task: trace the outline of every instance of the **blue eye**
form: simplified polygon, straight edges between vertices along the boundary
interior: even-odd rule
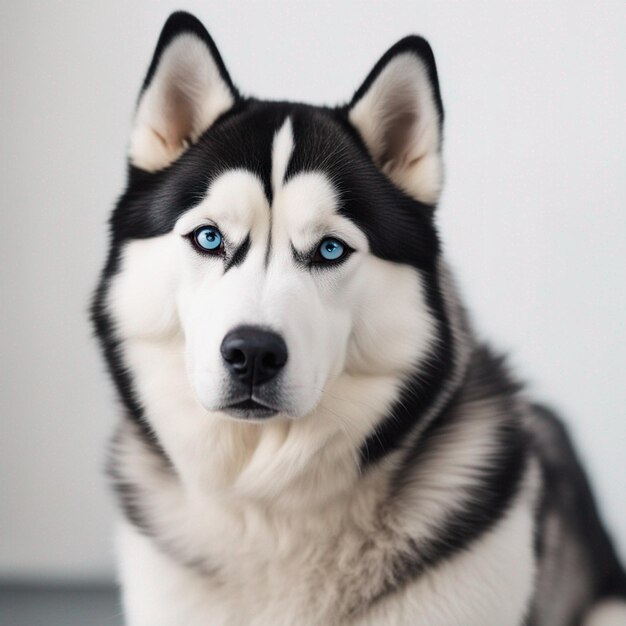
[[[325,261],[336,261],[340,259],[345,255],[346,249],[345,245],[338,240],[333,238],[326,238],[321,243],[318,249],[318,253]]]
[[[204,251],[216,251],[221,247],[223,239],[219,230],[213,226],[202,226],[194,231],[193,235],[193,239],[197,247]]]

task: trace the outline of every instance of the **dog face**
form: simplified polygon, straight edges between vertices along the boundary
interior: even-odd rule
[[[131,140],[128,186],[112,217],[113,248],[95,317],[110,315],[114,322],[99,329],[115,336],[115,349],[128,342],[180,346],[188,385],[207,414],[218,412],[240,419],[299,418],[310,414],[344,380],[387,378],[400,381],[423,368],[443,338],[437,283],[438,242],[431,216],[441,185],[440,151],[442,112],[433,56],[426,41],[415,37],[400,41],[379,62],[348,105],[334,109],[287,103],[264,102],[239,96],[210,37],[196,19],[186,14],[174,14],[164,28],[140,96]]]

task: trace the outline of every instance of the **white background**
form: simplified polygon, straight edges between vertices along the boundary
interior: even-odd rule
[[[233,77],[244,92],[264,97],[331,103],[347,100],[379,56],[399,38],[414,31],[429,38],[437,57],[446,111],[447,186],[438,215],[444,241],[481,332],[507,351],[535,394],[560,409],[570,425],[590,472],[609,526],[626,554],[625,239],[626,64],[624,42],[626,19],[623,2],[376,2],[230,2],[202,0],[184,6],[201,17],[216,40]],[[103,476],[105,442],[115,421],[115,402],[87,323],[87,303],[106,251],[106,218],[124,182],[124,156],[134,101],[164,19],[181,4],[146,0],[82,2],[3,2],[0,17],[0,271],[1,277],[0,578],[94,580],[111,577],[113,508]]]

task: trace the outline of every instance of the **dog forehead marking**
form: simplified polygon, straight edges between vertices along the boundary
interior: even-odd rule
[[[289,115],[274,136],[272,151],[272,168],[271,181],[273,194],[275,195],[284,183],[285,177],[294,147],[293,127]]]

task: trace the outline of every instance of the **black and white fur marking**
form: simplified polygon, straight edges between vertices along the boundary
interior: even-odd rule
[[[234,85],[211,37],[193,16],[175,12],[164,27],[140,95],[129,147],[128,182],[111,218],[110,253],[93,302],[93,322],[124,410],[111,448],[110,473],[124,517],[119,529],[119,558],[126,619],[130,626],[284,625],[505,626],[614,626],[626,624],[626,577],[597,514],[589,487],[561,424],[547,409],[531,404],[501,358],[476,341],[442,254],[433,218],[442,183],[441,141],[444,116],[433,55],[425,39],[409,36],[387,51],[347,106],[327,108],[243,97]],[[219,229],[220,247],[208,252],[194,246],[194,233],[205,225]],[[319,257],[319,245],[331,237],[346,253],[333,263]],[[241,351],[220,349],[225,336],[242,328]],[[280,337],[289,355],[278,362],[266,337]]]

